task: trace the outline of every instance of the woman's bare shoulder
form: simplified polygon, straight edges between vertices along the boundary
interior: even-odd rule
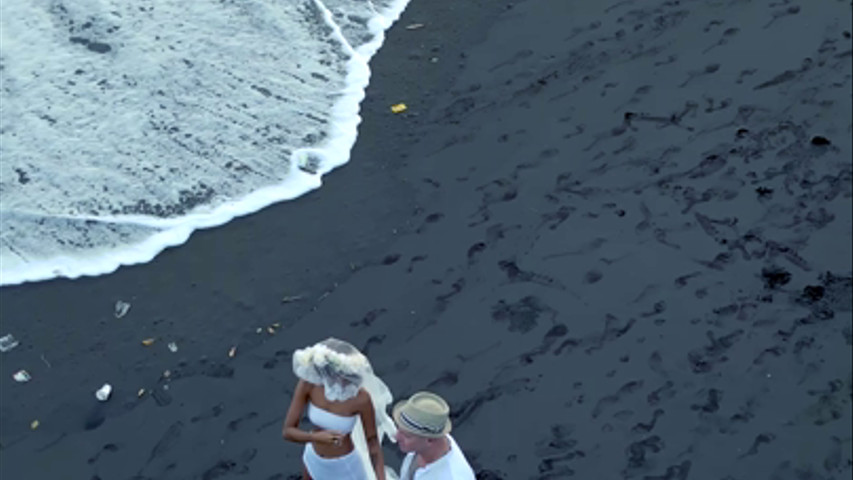
[[[371,397],[369,393],[363,388],[361,388],[356,396],[352,400],[357,407],[361,408],[366,406],[371,405]]]
[[[309,401],[311,401],[312,397],[317,385],[304,380],[305,379],[300,379],[295,389],[294,394],[297,395],[301,395]]]

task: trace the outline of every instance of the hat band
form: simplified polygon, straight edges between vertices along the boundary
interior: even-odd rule
[[[405,412],[400,412],[400,417],[404,424],[413,429],[416,430],[431,434],[439,434],[443,431],[444,427],[433,427],[421,424],[408,417]]]

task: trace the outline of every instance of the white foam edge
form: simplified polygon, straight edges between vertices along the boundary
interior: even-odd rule
[[[386,10],[380,12],[367,23],[374,39],[354,50],[346,40],[339,27],[333,20],[332,14],[319,0],[315,0],[335,38],[351,56],[342,97],[332,106],[332,120],[327,139],[321,146],[295,150],[291,155],[290,172],[281,183],[259,189],[238,200],[226,203],[208,212],[198,211],[177,218],[167,219],[136,215],[110,216],[74,216],[74,220],[139,225],[165,229],[138,243],[104,251],[92,250],[92,255],[70,256],[61,255],[36,261],[24,262],[10,270],[4,270],[0,264],[0,287],[60,278],[75,279],[84,276],[98,276],[112,273],[122,266],[148,263],[165,249],[186,243],[194,231],[223,225],[238,217],[251,214],[273,204],[297,198],[322,186],[322,176],[349,162],[350,154],[357,137],[357,127],[361,123],[360,106],[370,79],[369,61],[384,43],[386,30],[398,20],[410,0],[397,0]],[[305,154],[315,155],[323,160],[316,174],[303,173],[298,167],[298,159]]]

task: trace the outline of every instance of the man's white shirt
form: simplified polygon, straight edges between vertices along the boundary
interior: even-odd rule
[[[437,460],[421,468],[414,464],[415,454],[414,452],[407,454],[401,467],[400,476],[400,480],[475,480],[475,475],[465,456],[452,437],[448,433],[447,437],[450,444],[450,450]]]

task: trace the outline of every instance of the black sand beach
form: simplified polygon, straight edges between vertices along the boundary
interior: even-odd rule
[[[212,230],[196,232],[187,244],[167,251],[148,264],[97,277],[0,288],[0,335],[13,333],[22,345],[0,356],[0,477],[4,479],[298,479],[302,446],[281,440],[281,425],[295,380],[289,359],[293,350],[333,335],[362,347],[397,399],[426,388],[445,396],[453,408],[454,435],[482,479],[847,479],[853,469],[851,415],[851,194],[851,5],[845,1],[524,1],[520,2],[413,0],[371,65],[374,74],[362,109],[363,121],[351,163],[327,176],[321,190]],[[99,404],[92,393],[106,381],[116,389],[110,401]],[[385,443],[386,462],[397,468],[402,458],[394,444]],[[116,319],[112,310],[119,299],[132,305],[126,316]],[[26,385],[11,380],[20,368],[34,376]],[[403,115],[390,114],[389,106],[402,101],[410,107]]]

